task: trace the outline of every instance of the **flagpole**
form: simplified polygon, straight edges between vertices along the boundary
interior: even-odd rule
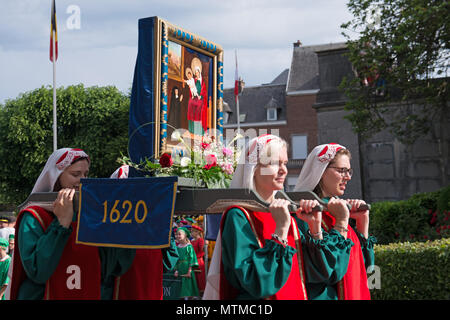
[[[236,98],[236,102],[237,118],[237,133],[240,134],[240,116],[239,103],[239,99],[237,95]]]
[[[56,110],[57,106],[56,99],[56,55],[55,42],[56,34],[53,38],[52,44],[53,52],[53,82],[53,151],[57,151],[57,114]]]
[[[205,285],[207,282],[207,278],[209,269],[208,266],[208,259],[209,261],[208,254],[208,246],[207,241],[208,241],[209,244],[209,240],[208,240],[204,241],[204,245],[203,249],[205,254],[204,264],[205,262]],[[203,236],[204,240],[206,237],[207,227],[207,216],[205,213],[204,217],[203,226],[204,230],[203,232]]]
[[[237,134],[240,134],[240,114],[239,105],[239,101],[238,94],[239,96],[239,91],[236,94],[236,103],[237,121]],[[237,84],[239,90],[239,83],[236,84],[236,81],[239,81],[238,75],[238,71],[237,54],[237,50],[235,50],[236,67],[236,71],[235,78],[236,76],[235,83],[235,87]]]

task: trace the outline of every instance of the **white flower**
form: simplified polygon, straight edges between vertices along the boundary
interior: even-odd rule
[[[191,163],[191,159],[187,157],[182,157],[180,161],[181,168],[182,167],[186,167]]]
[[[178,130],[174,130],[172,134],[171,135],[171,139],[177,141],[182,141],[182,139],[179,131]]]

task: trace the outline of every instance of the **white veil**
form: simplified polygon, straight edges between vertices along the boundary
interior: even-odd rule
[[[244,188],[252,190],[254,189],[253,180],[255,169],[259,159],[264,155],[263,150],[271,141],[278,141],[283,144],[285,141],[274,135],[267,134],[252,139],[241,154],[240,158],[233,176],[230,186],[230,188]],[[221,250],[221,231],[219,230],[207,277],[207,281],[203,297],[203,300],[220,300],[220,260],[222,255]]]
[[[347,149],[343,146],[335,143],[328,144],[324,144],[316,146],[310,153],[307,158],[303,166],[297,181],[294,191],[313,191],[319,183],[322,176],[330,161],[334,159],[336,152],[340,149]]]

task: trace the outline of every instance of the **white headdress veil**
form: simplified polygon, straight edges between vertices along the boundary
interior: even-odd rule
[[[275,135],[267,134],[252,139],[241,154],[239,161],[230,184],[230,188],[244,188],[252,190],[254,189],[253,182],[253,178],[256,166],[261,159],[265,154],[263,151],[266,146],[272,141],[277,141],[281,143],[278,145],[283,145],[284,141]],[[220,300],[220,273],[221,245],[221,231],[219,230],[207,277],[207,281],[203,297],[204,300]]]
[[[337,151],[341,149],[347,149],[343,146],[338,144],[333,143],[317,145],[311,152],[308,156],[303,166],[300,174],[297,181],[294,191],[313,191],[319,183],[322,176],[330,161],[334,159]]]
[[[53,152],[48,159],[44,167],[33,188],[31,193],[40,192],[52,192],[55,184],[58,178],[63,171],[73,163],[73,161],[80,157],[86,157],[90,161],[88,156],[82,149],[62,148]],[[14,251],[8,271],[8,276],[12,279],[13,271]],[[10,301],[11,290],[11,286],[7,286],[5,293],[5,299]],[[47,209],[52,211],[54,205],[50,205]]]
[[[114,173],[109,177],[112,178],[117,178],[121,179],[126,178],[124,179],[128,178],[129,172],[129,165],[125,165],[125,164],[115,170]]]
[[[81,149],[66,148],[62,148],[53,152],[48,159],[45,165],[32,190],[32,193],[39,192],[52,192],[55,184],[58,178],[63,171],[72,164],[75,159],[82,157],[86,157],[89,161],[89,156]]]

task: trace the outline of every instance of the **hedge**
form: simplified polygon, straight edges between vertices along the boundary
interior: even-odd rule
[[[371,289],[372,300],[408,300],[412,299],[429,300],[450,300],[450,263],[449,259],[450,251],[450,239],[446,238],[445,239],[423,242],[413,242],[395,243],[387,245],[377,245],[374,247],[375,257],[375,263],[379,270],[381,289]],[[369,280],[371,275],[368,272]]]
[[[377,239],[379,244],[386,244],[395,242],[414,241],[423,241],[434,240],[444,238],[450,236],[450,227],[449,223],[450,215],[450,185],[435,192],[421,193],[413,196],[407,200],[393,202],[389,201],[374,203],[372,205],[370,223],[370,233],[374,235]]]

